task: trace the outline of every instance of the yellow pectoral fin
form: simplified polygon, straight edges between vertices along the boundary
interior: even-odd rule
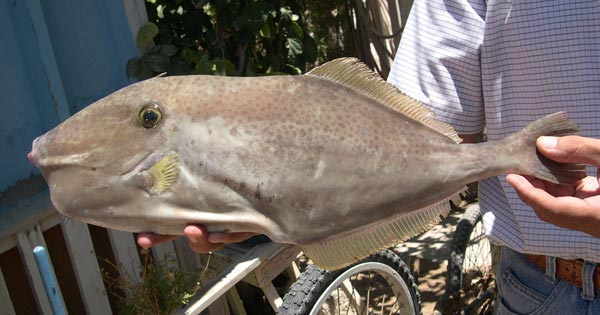
[[[153,178],[153,184],[148,191],[152,194],[157,194],[161,193],[171,187],[175,182],[178,176],[179,172],[179,161],[178,156],[175,152],[164,157],[149,169],[147,171]]]

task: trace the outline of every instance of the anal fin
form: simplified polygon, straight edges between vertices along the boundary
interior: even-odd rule
[[[440,222],[442,217],[447,215],[450,209],[449,200],[454,199],[449,197],[427,207],[403,214],[350,231],[343,234],[334,236],[324,241],[308,244],[299,245],[305,254],[320,268],[328,270],[334,270],[342,268],[386,248],[404,241],[418,234],[428,230]]]

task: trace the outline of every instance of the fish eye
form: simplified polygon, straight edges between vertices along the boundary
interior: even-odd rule
[[[154,103],[148,103],[141,108],[139,112],[139,119],[143,127],[147,128],[147,129],[156,127],[162,116],[162,113],[159,105]]]

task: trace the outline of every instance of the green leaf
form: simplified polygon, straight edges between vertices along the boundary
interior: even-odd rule
[[[295,36],[290,36],[292,37],[304,38],[304,32],[302,28],[298,23],[294,21],[294,22],[291,23],[291,28]]]
[[[171,27],[168,23],[162,22],[157,22],[156,25],[158,29],[158,33],[160,34],[167,33],[171,33],[172,31]]]
[[[281,18],[282,20],[291,21],[292,19],[292,15],[293,13],[290,7],[282,7],[280,8]]]
[[[213,72],[214,67],[212,63],[208,62],[201,62],[196,64],[195,69],[196,74],[204,74],[211,75],[215,72]]]
[[[285,66],[285,70],[290,74],[294,75],[298,75],[302,73],[301,69],[290,64],[286,64]]]
[[[141,72],[141,68],[142,64],[141,59],[137,57],[136,57],[129,59],[126,66],[126,74],[128,78],[135,78]]]
[[[244,16],[238,16],[232,23],[233,28],[234,26],[235,31],[239,31],[243,28],[248,24],[248,19]]]
[[[270,27],[268,23],[265,23],[261,29],[259,33],[261,37],[266,38],[271,38],[271,32]]]
[[[234,63],[229,60],[226,59],[224,60],[223,61],[226,75],[236,75],[237,73],[236,67]]]
[[[155,76],[155,73],[152,71],[142,62],[141,65],[141,71],[138,73],[137,78],[140,80],[145,80],[151,78]]]
[[[169,57],[161,53],[150,53],[143,55],[142,60],[147,67],[154,72],[159,73],[166,72],[170,64],[170,60]]]
[[[170,76],[171,75],[185,75],[192,74],[194,69],[191,64],[181,57],[175,57],[171,60],[171,64],[170,67],[168,71]]]
[[[148,48],[152,43],[153,38],[159,33],[158,27],[153,23],[149,22],[140,28],[136,41],[137,45],[142,48]]]
[[[174,45],[168,44],[170,45],[161,45],[159,51],[169,57],[173,56],[177,53],[179,49]]]
[[[303,48],[302,41],[298,38],[287,38],[288,57],[289,56],[290,56],[294,57],[302,54],[303,52]]]
[[[215,76],[216,75],[223,76],[226,76],[227,75],[227,71],[225,61],[221,59],[213,59],[213,63],[214,67],[213,67]]]
[[[217,15],[217,8],[213,5],[211,3],[207,3],[207,4],[203,6],[203,12],[207,15],[212,17]]]
[[[187,62],[196,64],[201,61],[199,60],[201,59],[201,55],[198,51],[191,48],[185,47],[183,47],[181,53],[181,57],[183,57]]]
[[[208,0],[191,0],[192,5],[197,9],[202,9],[208,2]]]

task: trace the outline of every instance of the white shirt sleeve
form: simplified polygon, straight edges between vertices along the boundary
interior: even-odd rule
[[[402,91],[432,109],[438,119],[453,125],[459,134],[472,134],[482,131],[484,126],[484,117],[480,57],[480,51],[483,39],[486,5],[481,1],[441,1],[435,0],[421,1],[417,0],[413,5],[388,80]]]

